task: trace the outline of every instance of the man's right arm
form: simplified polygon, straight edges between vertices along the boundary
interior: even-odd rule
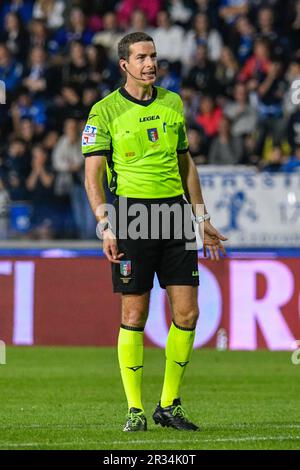
[[[106,162],[106,156],[90,156],[85,158],[85,187],[90,204],[94,214],[98,222],[104,222],[106,218],[105,203],[105,194],[103,184],[103,180]]]
[[[103,180],[106,163],[106,157],[100,155],[98,156],[90,156],[85,158],[85,187],[91,207],[98,222],[104,223],[104,222],[108,221],[106,206],[105,194],[103,184]],[[112,230],[108,228],[107,230],[103,231],[102,237],[103,239],[103,251],[109,261],[113,263],[120,263],[120,259],[124,254],[118,252],[117,240]]]

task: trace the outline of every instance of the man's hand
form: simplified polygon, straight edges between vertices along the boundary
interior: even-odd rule
[[[109,261],[113,263],[120,263],[119,257],[120,258],[125,255],[123,254],[125,253],[118,253],[117,241],[115,236],[111,229],[108,229],[104,231],[102,236],[103,240],[103,251]]]
[[[226,256],[226,251],[221,241],[225,241],[228,239],[221,234],[218,230],[213,227],[210,221],[204,221],[204,231],[203,248],[204,258],[207,254],[206,250],[209,249],[210,259],[218,261],[220,259],[219,250],[221,251],[224,256]],[[203,228],[201,226],[200,230]]]

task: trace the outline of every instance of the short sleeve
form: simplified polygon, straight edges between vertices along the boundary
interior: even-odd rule
[[[181,99],[180,100],[180,119],[178,131],[178,140],[177,153],[185,153],[187,152],[189,147],[188,145],[188,141],[186,129],[184,113],[183,109],[183,105]]]
[[[82,135],[82,152],[85,157],[96,155],[111,156],[112,151],[111,148],[111,136],[109,130],[108,131],[107,119],[105,119],[105,113],[102,114],[99,108],[96,103],[92,108],[89,115],[84,129]]]

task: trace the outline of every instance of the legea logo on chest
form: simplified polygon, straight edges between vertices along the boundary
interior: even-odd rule
[[[160,116],[158,115],[154,115],[152,116],[141,117],[139,120],[141,122],[143,122],[150,121],[160,119]]]

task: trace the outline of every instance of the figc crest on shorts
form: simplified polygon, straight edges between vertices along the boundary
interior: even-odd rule
[[[125,260],[127,261],[121,261],[120,264],[120,271],[121,275],[125,276],[129,276],[131,273],[131,261],[129,260]]]
[[[152,129],[147,129],[148,137],[148,138],[151,142],[155,142],[157,141],[159,137],[158,138],[158,133],[157,128],[150,128]]]

